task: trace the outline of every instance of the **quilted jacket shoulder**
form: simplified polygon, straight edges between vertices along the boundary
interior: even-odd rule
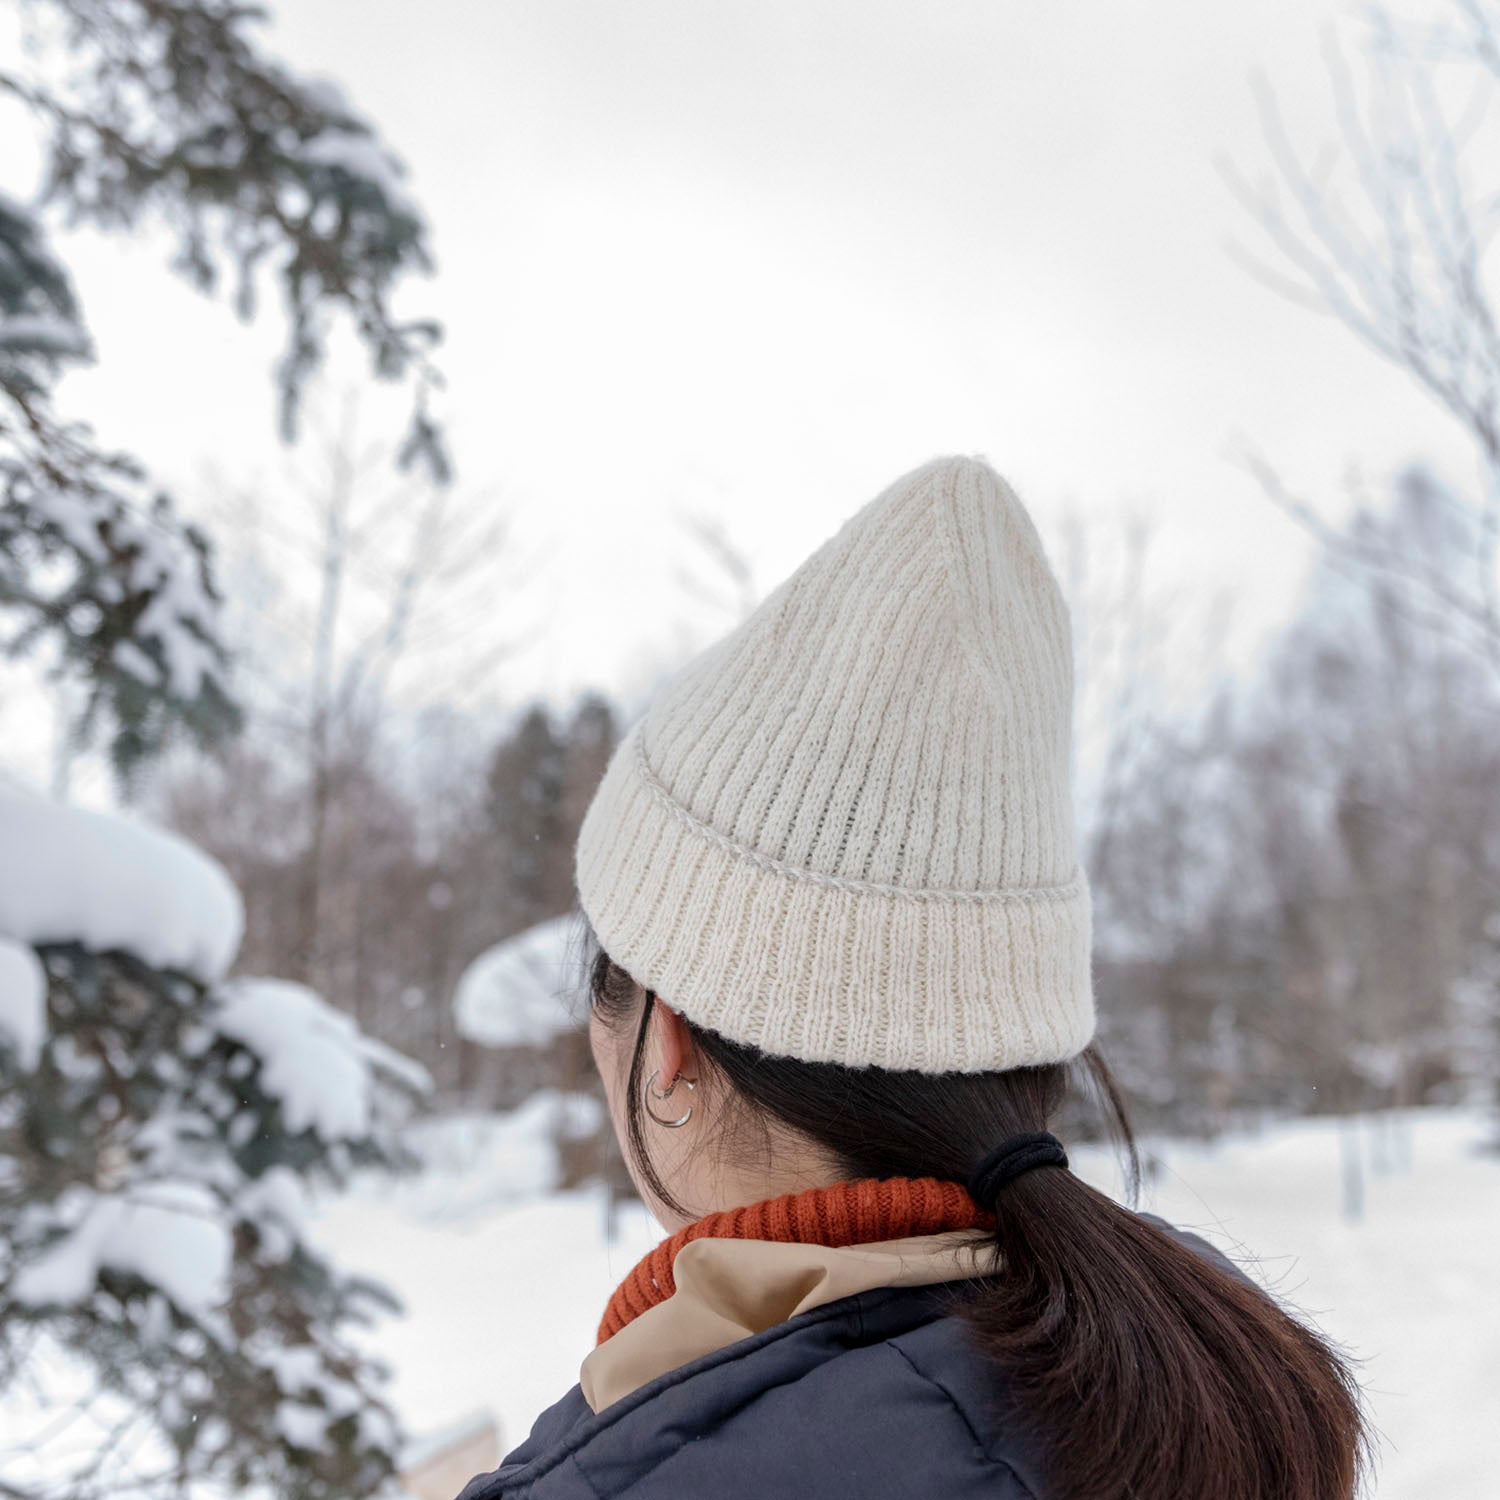
[[[710,1496],[715,1500],[763,1500],[780,1495],[816,1495],[831,1500],[891,1500],[912,1496],[1036,1500],[1034,1459],[990,1371],[968,1345],[964,1321],[945,1312],[950,1300],[931,1288],[879,1289],[825,1305],[671,1372],[594,1415],[576,1387],[538,1419],[529,1438],[495,1472],[472,1481],[461,1500],[599,1500]]]
[[[577,1386],[538,1418],[529,1437],[493,1473],[473,1479],[459,1500],[740,1500],[811,1496],[833,1500],[1052,1500],[1042,1483],[1044,1452],[1008,1388],[1004,1372],[975,1349],[952,1286],[882,1287],[824,1304],[668,1372],[594,1414]],[[1244,1275],[1205,1242],[1152,1218],[1154,1222],[1237,1277]]]

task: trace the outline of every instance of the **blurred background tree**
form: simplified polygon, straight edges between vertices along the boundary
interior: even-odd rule
[[[1274,257],[1246,256],[1253,272],[1282,294],[1336,320],[1434,401],[1467,442],[1473,470],[1462,482],[1445,483],[1414,466],[1398,477],[1384,507],[1357,491],[1354,519],[1338,528],[1256,451],[1244,460],[1271,497],[1319,539],[1328,565],[1350,576],[1365,593],[1364,607],[1344,614],[1339,638],[1303,642],[1321,663],[1320,716],[1363,728],[1362,765],[1349,767],[1338,799],[1343,856],[1351,884],[1341,938],[1350,1009],[1360,1013],[1344,1063],[1412,1098],[1413,1070],[1428,1077],[1444,1050],[1451,1070],[1455,994],[1465,994],[1471,1019],[1460,1072],[1479,1076],[1500,1105],[1500,994],[1476,1001],[1500,904],[1500,847],[1492,824],[1500,707],[1500,322],[1496,318],[1495,244],[1500,222],[1500,5],[1493,0],[1451,0],[1433,21],[1410,19],[1381,5],[1362,12],[1362,70],[1330,45],[1329,72],[1343,149],[1308,154],[1291,140],[1270,87],[1260,89],[1261,116],[1274,172],[1253,185],[1229,168],[1229,182],[1263,231]]]

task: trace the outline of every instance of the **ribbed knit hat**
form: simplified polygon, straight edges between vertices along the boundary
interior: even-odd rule
[[[575,855],[579,900],[606,951],[638,981],[696,1024],[778,1056],[926,1072],[997,1070],[1064,1060],[1081,1052],[1093,1033],[1089,890],[1075,851],[1070,791],[1071,645],[1067,611],[1032,522],[1009,486],[980,458],[937,458],[900,478],[843,525],[742,623],[671,678],[616,749],[583,823]]]

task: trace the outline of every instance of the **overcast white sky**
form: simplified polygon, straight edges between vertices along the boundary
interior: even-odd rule
[[[1227,152],[1254,176],[1265,162],[1249,75],[1262,67],[1275,83],[1294,134],[1312,145],[1333,135],[1319,30],[1350,9],[1313,0],[1166,0],[1150,7],[1009,0],[815,0],[495,0],[282,0],[271,35],[289,62],[337,77],[411,168],[411,187],[432,221],[440,274],[406,302],[447,321],[448,414],[464,483],[494,487],[526,545],[554,551],[546,572],[497,607],[497,629],[547,619],[542,641],[503,668],[499,700],[597,685],[632,692],[673,648],[674,630],[714,631],[673,576],[687,548],[673,514],[687,508],[721,514],[769,587],[890,479],[940,450],[982,452],[1011,478],[1050,532],[1068,507],[1113,522],[1132,509],[1158,517],[1165,579],[1193,591],[1235,587],[1243,618],[1259,626],[1287,606],[1307,549],[1227,455],[1247,435],[1332,512],[1351,460],[1376,473],[1417,453],[1456,463],[1447,428],[1421,397],[1334,324],[1275,298],[1229,257],[1229,239],[1256,240],[1214,165]],[[73,240],[68,247],[101,360],[63,386],[62,400],[191,494],[207,459],[234,475],[268,471],[274,444],[269,370],[280,328],[246,329],[163,274],[161,247]]]

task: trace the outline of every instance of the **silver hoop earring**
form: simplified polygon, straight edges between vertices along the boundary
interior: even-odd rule
[[[654,1070],[645,1083],[643,1092],[646,1112],[654,1122],[666,1128],[677,1129],[687,1124],[693,1113],[693,1108],[690,1104],[678,1119],[667,1119],[657,1115],[651,1107],[651,1100],[665,1101],[670,1098],[680,1082],[690,1092],[696,1089],[696,1082],[683,1077],[680,1072],[674,1075],[672,1082],[662,1091],[654,1088],[660,1070]]]

